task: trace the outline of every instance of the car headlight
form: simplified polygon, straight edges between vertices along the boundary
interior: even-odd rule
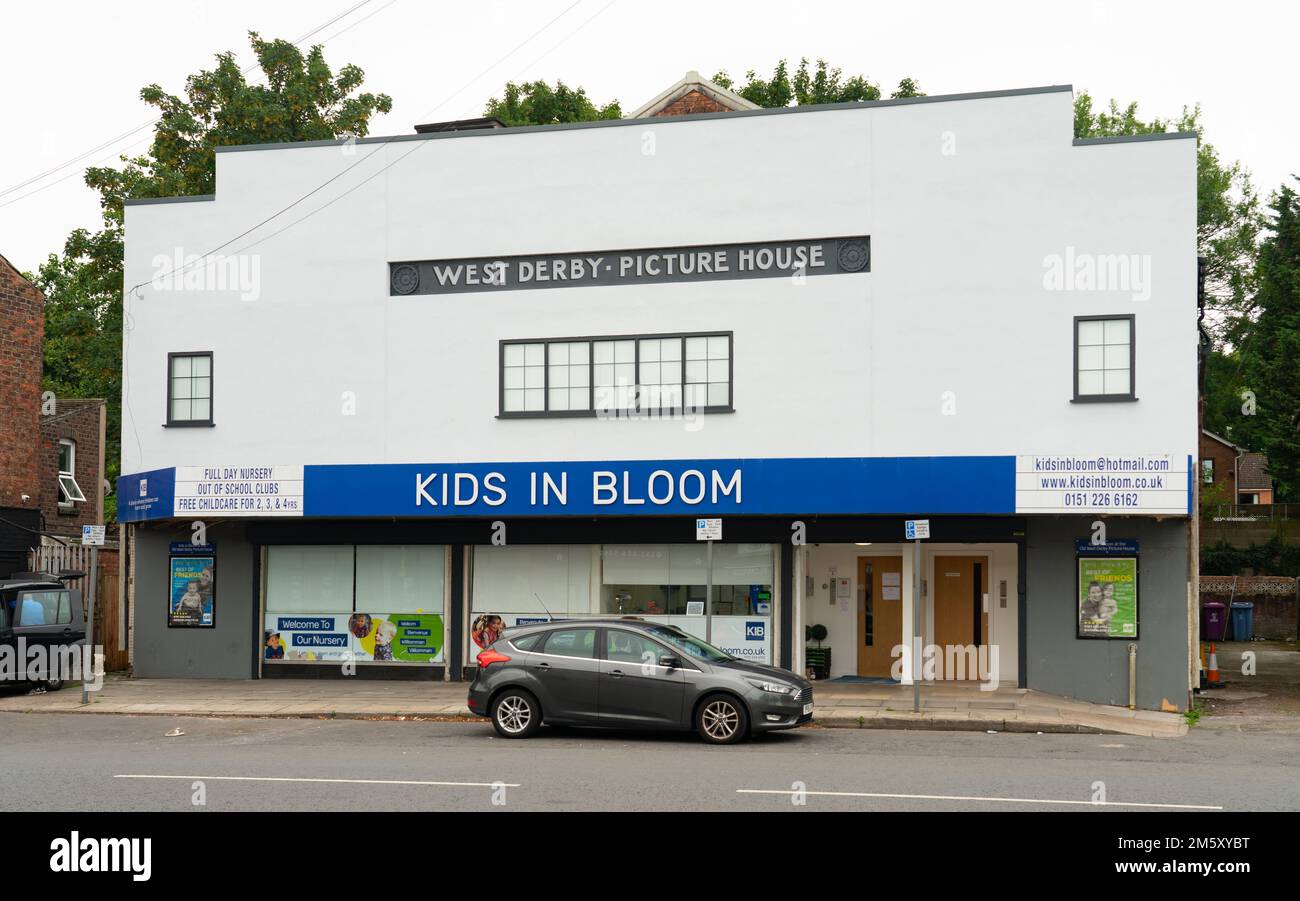
[[[746,681],[753,686],[763,691],[784,695],[790,695],[796,693],[796,687],[787,684],[757,679],[747,679]]]

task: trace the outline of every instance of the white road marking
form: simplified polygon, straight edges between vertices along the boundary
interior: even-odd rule
[[[273,782],[390,785],[495,788],[502,787],[521,787],[520,783],[500,783],[400,780],[351,779],[289,777],[224,776],[137,774],[115,774],[113,778],[128,779],[160,779],[183,780]]]
[[[1091,801],[1052,799],[917,794],[815,791],[768,790],[736,789],[737,793],[750,794],[795,795],[918,800],[974,801],[987,802],[1037,804],[1076,805],[1092,807],[1131,807],[1194,810],[1224,810],[1220,806],[1108,801]]]

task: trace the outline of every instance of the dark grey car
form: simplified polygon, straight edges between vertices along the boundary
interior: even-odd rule
[[[467,698],[470,711],[491,718],[498,735],[509,738],[529,737],[543,724],[645,729],[695,730],[708,743],[729,744],[757,732],[792,728],[812,719],[812,683],[776,667],[740,660],[675,627],[638,620],[567,620],[514,629],[477,655],[478,669]]]

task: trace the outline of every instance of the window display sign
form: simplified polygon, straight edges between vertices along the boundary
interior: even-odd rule
[[[1103,554],[1091,555],[1081,554],[1077,558],[1078,570],[1077,593],[1077,637],[1083,639],[1136,639],[1138,635],[1138,557]]]
[[[268,662],[363,662],[432,664],[442,662],[444,638],[443,617],[437,614],[415,613],[393,613],[309,614],[268,614],[265,619],[263,659]]]
[[[215,626],[215,555],[185,555],[169,557],[169,578],[168,627],[188,627],[209,628]]]

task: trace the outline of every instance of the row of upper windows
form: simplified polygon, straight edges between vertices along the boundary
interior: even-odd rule
[[[716,332],[501,341],[499,347],[499,416],[508,417],[578,416],[625,412],[665,412],[689,409],[705,412],[729,412],[734,409],[732,332]],[[1074,321],[1074,402],[1135,400],[1135,319],[1133,315],[1076,317]],[[213,360],[210,352],[168,354],[167,426],[213,425]]]

